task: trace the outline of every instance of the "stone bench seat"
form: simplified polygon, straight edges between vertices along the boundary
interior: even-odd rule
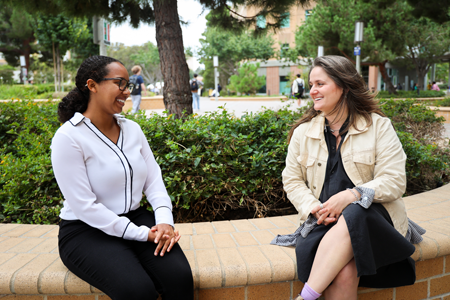
[[[303,284],[296,279],[296,262],[294,248],[274,246],[269,244],[276,235],[290,233],[296,230],[296,215],[243,220],[175,224],[182,235],[180,244],[190,263],[195,283],[195,300],[212,299],[279,299],[288,300],[300,291]],[[99,290],[91,286],[68,271],[59,258],[57,244],[58,226],[47,225],[0,224],[0,299],[55,300],[71,299],[84,300],[103,300],[110,299]],[[374,289],[360,288],[358,299],[368,300],[373,299],[400,300],[431,299],[450,300],[450,184],[439,188],[431,191],[405,198],[408,216],[427,230],[423,242],[416,246],[416,250],[412,257],[416,260],[417,282],[412,286],[384,289]]]

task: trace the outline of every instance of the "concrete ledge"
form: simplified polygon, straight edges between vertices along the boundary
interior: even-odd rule
[[[434,111],[436,112],[436,116],[441,117],[441,116],[445,118],[444,124],[445,123],[450,124],[450,107],[440,107],[430,106],[429,108]]]
[[[166,108],[165,107],[162,94],[161,96],[147,97],[143,97],[141,98],[140,109],[143,110],[162,109]],[[132,102],[130,97],[126,101],[124,108],[123,106],[123,111],[125,112],[132,109]]]
[[[301,290],[303,284],[296,279],[296,261],[294,248],[269,245],[274,236],[293,232],[296,228],[296,215],[289,216],[242,220],[178,224],[176,226],[183,236],[179,242],[191,265],[195,283],[195,299],[234,299],[238,300],[255,299],[289,299]],[[58,226],[46,225],[0,224],[0,299],[40,299],[44,300],[71,299],[110,299],[100,291],[84,282],[67,270],[58,256],[57,240]],[[417,280],[416,285],[392,289],[359,289],[359,299],[449,299],[450,293],[450,184],[431,191],[405,198],[409,217],[427,230],[424,241],[416,246],[416,250],[412,257],[417,261]]]
[[[397,101],[404,100],[410,100],[427,101],[431,101],[442,100],[446,98],[444,97],[436,97],[418,98],[391,98],[387,97],[383,99],[389,99]],[[379,99],[378,97],[377,99]]]
[[[267,97],[218,97],[218,101],[273,101],[286,100],[288,99],[287,96],[269,96]],[[210,97],[210,101],[215,101],[215,97]]]

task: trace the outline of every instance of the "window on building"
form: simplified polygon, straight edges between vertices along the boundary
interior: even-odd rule
[[[289,45],[288,43],[284,43],[281,45],[280,52],[281,57],[284,57],[286,53],[289,49]]]
[[[305,22],[307,20],[310,15],[311,17],[312,12],[312,8],[311,10],[305,10]]]
[[[266,20],[264,16],[260,15],[258,17],[257,15],[256,22],[256,26],[260,28],[265,28],[266,26]]]
[[[281,28],[289,28],[290,26],[290,15],[288,11],[287,13],[283,13],[281,16],[283,20],[282,20],[281,24]]]

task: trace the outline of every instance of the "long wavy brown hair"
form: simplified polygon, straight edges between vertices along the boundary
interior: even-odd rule
[[[365,118],[368,127],[372,124],[371,113],[376,113],[382,116],[386,116],[382,112],[376,99],[374,94],[369,91],[362,77],[357,72],[355,67],[350,60],[344,57],[331,55],[327,56],[317,57],[314,61],[309,73],[308,78],[313,68],[317,67],[321,67],[333,81],[336,85],[343,89],[343,93],[335,107],[329,115],[336,113],[337,116],[342,115],[346,106],[348,110],[349,121],[347,126],[340,131],[341,135],[353,126],[358,130],[363,130],[356,127],[357,116],[360,115]],[[321,111],[315,111],[313,106],[307,110],[301,118],[293,124],[288,135],[288,143],[290,141],[294,131],[299,125],[308,122],[321,113]]]

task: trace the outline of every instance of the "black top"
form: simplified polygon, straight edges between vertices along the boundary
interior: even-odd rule
[[[354,185],[348,176],[344,168],[341,156],[340,150],[343,142],[348,132],[348,131],[342,134],[340,130],[341,140],[337,150],[336,147],[336,138],[331,131],[327,120],[325,120],[325,126],[324,133],[329,155],[326,168],[326,172],[323,189],[320,195],[319,200],[323,203],[327,201],[330,197],[348,188],[354,188]],[[341,128],[343,129],[347,127],[348,121],[348,117]]]

